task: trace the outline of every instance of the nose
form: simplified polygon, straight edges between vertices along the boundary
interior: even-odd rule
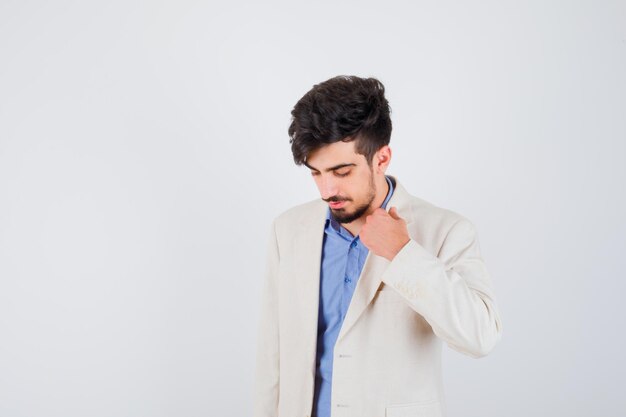
[[[338,194],[338,188],[336,183],[333,178],[331,178],[328,176],[323,176],[319,181],[318,186],[322,199],[327,199],[334,196]]]

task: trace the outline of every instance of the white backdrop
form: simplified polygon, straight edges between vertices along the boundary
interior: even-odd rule
[[[306,168],[293,165],[287,133],[292,105],[314,84],[341,73],[377,77],[386,85],[394,124],[390,170],[412,194],[468,217],[476,225],[483,254],[492,275],[504,328],[502,341],[489,356],[476,360],[444,348],[444,376],[450,417],[624,416],[626,379],[624,299],[626,107],[626,5],[625,1],[341,2],[262,2],[50,1],[0,1],[0,417],[250,416],[259,290],[270,220],[290,206],[319,197]]]

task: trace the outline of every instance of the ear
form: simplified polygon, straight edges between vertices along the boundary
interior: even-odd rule
[[[388,145],[385,145],[379,149],[374,156],[374,163],[377,173],[384,174],[390,162],[392,154],[391,149]]]

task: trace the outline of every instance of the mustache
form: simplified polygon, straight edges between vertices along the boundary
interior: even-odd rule
[[[336,202],[347,201],[351,201],[351,199],[347,198],[337,197],[339,196],[335,196],[327,199],[323,199],[323,201],[328,202]]]

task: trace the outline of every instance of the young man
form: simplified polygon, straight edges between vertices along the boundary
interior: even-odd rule
[[[500,339],[502,328],[489,275],[481,258],[475,227],[463,216],[410,195],[393,175],[385,175],[392,154],[389,144],[392,127],[383,85],[377,79],[339,76],[314,86],[294,107],[289,131],[295,164],[308,166],[322,198],[291,208],[273,220],[270,236],[262,297],[258,346],[254,417],[371,417],[444,416],[445,410],[441,372],[442,340],[455,350],[476,358],[486,355]]]

